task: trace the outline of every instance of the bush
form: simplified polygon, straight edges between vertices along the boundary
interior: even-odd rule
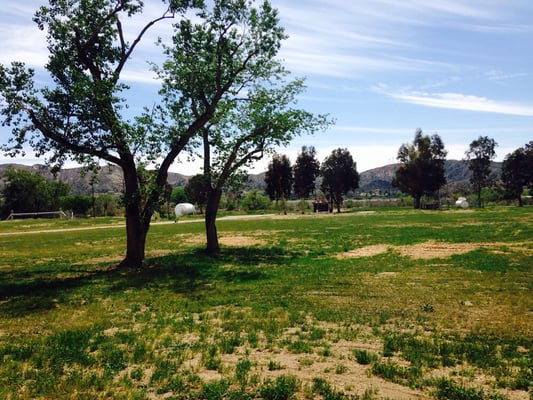
[[[443,379],[438,383],[435,397],[439,400],[484,400],[484,395],[483,390],[477,390],[473,388],[467,388],[463,386],[457,384],[449,380]]]
[[[268,209],[271,205],[270,199],[262,194],[256,189],[252,189],[246,193],[245,197],[241,201],[241,206],[244,210],[249,211],[260,210],[264,210]]]
[[[370,352],[366,350],[355,349],[354,351],[354,355],[356,359],[357,362],[362,365],[367,365],[378,360],[377,354]]]
[[[288,400],[292,398],[297,389],[297,379],[293,376],[282,376],[277,377],[275,381],[266,380],[263,386],[259,390],[260,396],[265,400]]]

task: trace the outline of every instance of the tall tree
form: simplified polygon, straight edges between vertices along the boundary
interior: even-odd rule
[[[203,209],[206,203],[209,189],[209,183],[206,176],[202,174],[198,174],[191,177],[185,187],[185,194],[189,202],[197,204],[201,213],[203,213]]]
[[[61,165],[68,157],[84,165],[94,166],[100,160],[117,165],[122,169],[124,181],[124,199],[126,222],[126,255],[120,265],[135,268],[143,266],[145,243],[151,217],[167,182],[168,169],[190,140],[213,115],[218,98],[204,98],[209,105],[178,126],[151,125],[148,116],[140,116],[132,121],[125,118],[124,111],[126,104],[120,93],[130,88],[120,80],[123,70],[146,33],[154,24],[171,18],[202,2],[198,0],[167,0],[160,17],[149,20],[132,37],[128,33],[134,31],[127,22],[138,24],[138,19],[134,22],[132,18],[143,13],[143,2],[136,0],[96,0],[92,1],[74,0],[49,0],[49,5],[40,8],[33,19],[41,29],[46,31],[50,55],[46,68],[50,74],[54,86],[37,89],[33,72],[21,63],[13,63],[10,67],[0,66],[0,105],[5,124],[13,126],[13,137],[4,149],[13,155],[22,152],[24,143],[29,143],[39,156],[48,155],[48,163]],[[153,174],[145,175],[143,166],[157,160],[157,168]],[[193,75],[203,77],[203,71],[199,69]]]
[[[508,193],[517,200],[520,207],[523,205],[522,198],[522,193],[526,185],[533,189],[533,141],[529,141],[524,147],[520,147],[512,153],[507,155],[504,160],[502,166],[502,173],[501,178]]]
[[[282,208],[285,214],[287,214],[286,204],[286,200],[290,195],[293,182],[293,177],[291,164],[289,158],[285,155],[275,154],[272,159],[265,174],[266,192],[269,196],[271,200],[275,200],[276,204],[277,204],[281,201]]]
[[[320,164],[316,157],[316,151],[313,146],[307,147],[308,146],[303,146],[295,162],[293,175],[294,177],[294,193],[303,201],[315,190],[316,180],[320,172]],[[305,212],[303,208],[301,212]]]
[[[216,227],[216,218],[223,189],[234,179],[238,179],[242,170],[272,151],[276,147],[288,144],[294,136],[304,133],[311,133],[327,125],[326,117],[314,115],[303,110],[293,107],[296,98],[304,89],[301,78],[286,82],[287,72],[276,57],[282,42],[286,37],[283,28],[279,26],[278,14],[268,1],[263,1],[256,8],[253,1],[243,0],[214,0],[211,10],[203,10],[201,22],[183,20],[174,39],[174,45],[166,49],[168,59],[158,72],[164,83],[164,95],[174,123],[179,127],[186,121],[196,120],[200,115],[209,111],[212,104],[211,99],[216,99],[219,103],[213,119],[203,127],[200,154],[203,158],[203,172],[209,183],[209,188],[205,216],[206,238],[206,249],[208,253],[220,252]]]
[[[320,168],[320,174],[322,178],[321,188],[323,192],[328,194],[328,196],[339,212],[343,201],[343,197],[348,191],[356,189],[359,185],[359,175],[356,168],[356,164],[351,155],[347,149],[338,148],[332,151],[331,155],[325,159]]]
[[[397,158],[400,162],[392,182],[394,186],[399,188],[403,192],[412,195],[414,200],[414,208],[417,209],[421,207],[421,197],[424,195],[431,195],[446,183],[445,172],[445,164],[447,152],[439,135],[435,134],[431,136],[423,135],[422,130],[417,128],[414,139],[412,144],[403,144],[399,149]]]
[[[494,139],[484,136],[479,136],[478,139],[471,142],[469,149],[465,154],[466,158],[465,161],[471,173],[470,182],[474,186],[477,196],[478,207],[482,207],[481,194],[482,188],[486,186],[489,182],[491,172],[490,167],[491,162],[496,156],[495,148],[497,144]]]

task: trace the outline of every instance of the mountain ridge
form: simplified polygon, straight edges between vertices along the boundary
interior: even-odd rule
[[[106,166],[101,168],[96,182],[92,185],[92,173],[82,174],[82,168],[65,168],[60,170],[55,177],[69,185],[73,194],[91,194],[94,188],[94,193],[114,193],[121,192],[123,187],[121,170],[116,166]],[[391,182],[399,163],[395,163],[367,170],[359,173],[360,177],[358,192],[387,191],[394,191]],[[461,160],[447,160],[445,166],[445,174],[449,188],[459,188],[468,185],[471,174],[465,162]],[[0,164],[0,179],[9,167],[41,173],[47,179],[54,179],[51,169],[45,165],[41,164],[28,165],[13,163]],[[168,178],[169,184],[173,187],[185,185],[191,176],[169,171]],[[264,189],[265,185],[264,180],[265,172],[255,174],[250,173],[247,188]],[[492,173],[498,175],[501,171],[501,162],[493,162],[491,165]]]

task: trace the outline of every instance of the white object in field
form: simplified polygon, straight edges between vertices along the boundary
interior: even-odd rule
[[[466,198],[464,197],[459,197],[455,204],[456,204],[457,207],[466,208],[470,207],[469,206],[469,204]]]
[[[177,218],[179,218],[184,215],[188,215],[196,213],[195,212],[195,208],[193,204],[189,203],[180,203],[176,205],[175,210],[175,214]]]

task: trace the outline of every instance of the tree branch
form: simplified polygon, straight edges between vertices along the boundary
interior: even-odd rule
[[[89,146],[84,146],[78,143],[73,143],[67,139],[62,135],[58,134],[44,125],[40,119],[36,115],[33,109],[29,108],[22,104],[21,103],[21,108],[27,113],[35,128],[39,130],[43,135],[45,137],[52,140],[73,153],[86,154],[103,159],[110,162],[120,165],[120,159],[114,156],[106,150],[99,150]]]

